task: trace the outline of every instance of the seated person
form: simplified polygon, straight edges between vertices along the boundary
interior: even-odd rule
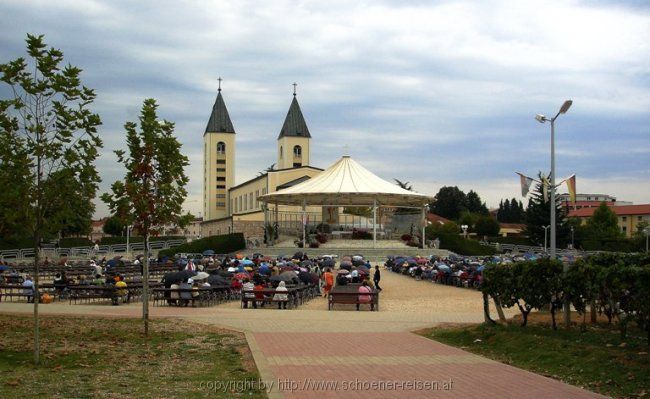
[[[187,279],[181,283],[179,287],[182,291],[180,291],[180,298],[182,305],[186,306],[189,304],[190,300],[193,300],[193,294],[192,289],[192,285],[190,281],[194,282],[189,278]]]
[[[25,280],[22,284],[23,290],[23,295],[26,295],[28,303],[33,303],[34,301],[34,284],[31,278],[31,276],[27,275],[29,276],[26,276]]]
[[[253,305],[256,309],[258,302],[262,308],[265,304],[265,301],[264,303],[265,298],[263,290],[265,289],[265,286],[261,280],[258,280],[254,287],[256,301],[253,301]]]
[[[288,297],[288,291],[286,287],[286,285],[284,281],[280,281],[279,285],[278,286],[275,291],[275,293],[273,299],[274,301],[278,301],[278,309],[287,309]]]
[[[368,285],[367,281],[363,281],[362,285],[359,287],[358,291],[360,295],[358,297],[358,302],[360,302],[356,304],[356,309],[359,310],[360,308],[360,303],[364,304],[369,303],[370,305],[370,310],[373,311],[374,309],[374,304],[372,300],[372,295],[367,295],[372,293],[372,288]]]
[[[114,285],[115,289],[114,296],[113,294],[112,300],[112,304],[115,306],[119,305],[119,299],[121,299],[125,300],[128,294],[126,281],[125,282],[119,275],[115,277],[116,281]]]
[[[247,277],[244,281],[242,288],[242,296],[243,306],[246,310],[248,307],[248,301],[251,301],[253,304],[253,308],[258,308],[255,299],[256,295],[254,292],[254,285]]]

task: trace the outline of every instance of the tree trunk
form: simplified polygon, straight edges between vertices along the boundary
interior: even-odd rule
[[[489,303],[489,299],[488,294],[484,292],[483,295],[483,301],[484,317],[484,321],[485,323],[496,324],[496,323],[490,316]]]
[[[552,328],[553,330],[557,330],[556,319],[555,317],[556,313],[556,307],[554,302],[552,302],[551,305],[550,310],[552,321]]]
[[[34,231],[34,281],[33,279],[34,287],[33,297],[34,311],[34,362],[37,366],[40,362],[40,332],[39,307],[39,301],[40,297],[39,293],[40,255],[40,249],[41,231],[43,223],[42,214],[42,191],[41,187],[42,175],[42,161],[41,156],[37,155],[37,168],[36,173],[37,177],[36,186],[36,223]],[[37,134],[37,141],[40,141],[40,134]]]
[[[148,229],[145,229],[144,238],[144,252],[145,254],[143,266],[143,290],[142,294],[143,308],[144,334],[148,337],[149,331],[149,300],[148,302],[149,296],[149,233]]]
[[[494,304],[497,311],[500,322],[505,323],[506,323],[506,319],[504,314],[502,306],[501,307],[500,302],[497,298],[493,297]]]
[[[590,320],[592,324],[596,324],[597,322],[597,315],[596,302],[595,300],[591,300],[590,303]]]
[[[523,321],[522,322],[521,327],[525,327],[527,324],[527,319],[528,315],[530,312],[530,310],[526,310],[523,306],[521,306],[518,302],[517,305],[521,312]]]

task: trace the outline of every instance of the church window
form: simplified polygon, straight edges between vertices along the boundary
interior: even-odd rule
[[[227,178],[223,177],[220,176],[216,178],[217,181],[224,182],[227,180],[225,179]]]
[[[253,194],[252,191],[249,195],[249,209],[253,209]]]
[[[219,164],[224,164],[224,165],[226,164],[226,160],[224,159],[218,159],[216,163]]]
[[[302,151],[301,146],[296,145],[295,147],[294,145],[293,151],[294,157],[301,157],[302,155]]]
[[[280,146],[280,159],[282,159],[283,155],[283,148],[284,147]]]
[[[224,142],[218,142],[217,145],[217,154],[224,155],[226,150],[226,146]]]

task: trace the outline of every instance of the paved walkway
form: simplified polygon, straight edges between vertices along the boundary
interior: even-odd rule
[[[478,292],[417,281],[385,271],[383,275],[382,312],[358,312],[347,309],[327,312],[324,299],[316,299],[300,309],[283,311],[275,309],[241,310],[235,302],[210,308],[187,308],[151,307],[151,317],[183,317],[193,321],[237,330],[245,334],[262,379],[270,389],[269,398],[538,398],[596,398],[602,396],[415,335],[409,331],[444,323],[477,323],[482,321],[482,301]],[[43,313],[87,314],[110,316],[139,316],[139,305],[114,307],[102,305],[69,305],[61,303],[41,306]],[[0,303],[0,311],[31,312],[32,306],[25,304]],[[408,307],[399,306],[404,297],[410,302]]]

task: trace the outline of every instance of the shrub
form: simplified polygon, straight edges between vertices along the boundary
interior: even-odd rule
[[[34,239],[30,237],[24,238],[14,238],[6,240],[0,238],[0,250],[23,249],[30,248],[34,248]]]
[[[320,245],[318,241],[312,241],[311,243],[310,241],[309,247],[312,248],[319,248]]]
[[[373,238],[371,233],[366,230],[358,229],[353,229],[352,235],[352,239],[366,240],[371,239]]]
[[[246,245],[244,237],[242,233],[234,233],[225,235],[212,236],[200,239],[168,249],[159,252],[159,256],[172,256],[177,253],[201,253],[207,250],[211,250],[221,254],[234,252],[245,249]]]
[[[321,223],[316,226],[316,230],[317,232],[329,234],[332,230],[330,225],[326,223]]]
[[[412,238],[412,235],[408,234],[404,234],[401,236],[401,240],[405,242],[410,242]]]
[[[319,243],[323,244],[327,242],[328,240],[327,234],[319,233],[316,235],[316,239]]]

